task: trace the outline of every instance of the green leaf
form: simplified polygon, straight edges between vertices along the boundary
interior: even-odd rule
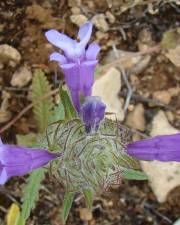
[[[70,210],[71,209],[74,197],[74,193],[72,192],[66,192],[64,198],[63,202],[62,215],[63,222],[66,223],[66,221],[68,217]]]
[[[51,90],[50,84],[49,83],[43,71],[41,70],[36,70],[36,71],[33,76],[32,87],[32,102],[35,104],[33,110],[35,119],[37,123],[38,131],[41,133],[43,133],[47,127],[49,123],[49,118],[52,112],[53,104],[53,100],[51,96],[50,96],[47,98],[43,99],[43,96],[47,95]],[[41,99],[38,103],[37,102],[38,99]]]
[[[68,94],[66,90],[63,90],[62,86],[60,89],[60,95],[62,103],[64,107],[65,117],[67,119],[72,119],[77,117],[77,114],[75,109]]]
[[[85,197],[88,208],[91,209],[92,208],[93,200],[93,192],[91,188],[85,188],[84,190],[83,188],[83,193]]]
[[[51,124],[52,123],[60,120],[64,120],[65,116],[64,107],[61,101],[57,106],[55,106],[53,110],[52,115],[51,115],[49,120]]]
[[[23,200],[22,211],[17,224],[20,225],[24,225],[26,221],[30,215],[31,210],[35,207],[35,204],[38,199],[39,195],[39,191],[41,186],[41,183],[45,176],[45,170],[43,169],[39,169],[34,171],[30,174],[30,175],[27,181],[27,183],[24,188],[23,193],[24,191],[24,196]]]
[[[122,172],[122,176],[126,179],[131,180],[147,180],[148,178],[148,176],[142,171],[130,169],[126,169]]]
[[[30,133],[29,133],[25,135],[18,134],[16,135],[17,143],[18,145],[22,146],[33,147],[35,145],[36,141],[37,134],[36,134],[32,132]]]
[[[20,214],[15,222],[15,225],[26,225],[26,220],[24,220],[21,216]]]

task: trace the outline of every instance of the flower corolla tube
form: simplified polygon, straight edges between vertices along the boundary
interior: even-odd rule
[[[167,162],[168,161],[175,161],[180,162],[180,133],[177,134],[167,135],[156,136],[152,138],[138,141],[131,143],[127,145],[127,153],[133,157],[138,159],[141,160],[155,160]]]
[[[15,145],[3,144],[1,140],[0,141],[0,185],[4,184],[10,178],[14,176],[22,176],[30,172],[35,169],[45,166],[50,161],[57,158],[57,157],[61,155],[57,153],[51,153],[46,150],[42,149],[31,148],[16,146]]]

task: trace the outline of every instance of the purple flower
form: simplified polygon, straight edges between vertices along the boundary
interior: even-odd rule
[[[180,162],[180,133],[177,134],[157,136],[153,138],[134,142],[127,145],[127,153],[132,156],[138,159],[143,160],[150,160],[169,161],[175,161]]]
[[[100,97],[92,96],[88,97],[87,97],[85,101],[82,105],[81,107],[81,111],[80,113],[83,121],[85,125],[85,128],[87,133],[95,131],[97,131],[98,128],[100,123],[104,117],[105,111],[106,106],[105,105],[100,99]]]
[[[87,22],[79,29],[78,36],[79,42],[55,30],[51,29],[45,33],[46,37],[50,43],[63,50],[64,55],[57,52],[52,53],[50,56],[50,61],[58,61],[59,65],[64,73],[66,82],[69,88],[71,95],[73,103],[78,113],[80,109],[80,105],[79,94],[81,93],[85,96],[91,96],[92,87],[94,80],[94,73],[95,67],[98,62],[96,58],[98,53],[99,53],[100,49],[99,45],[93,43],[89,45],[87,49],[86,48],[91,36],[92,30],[92,22]]]
[[[2,185],[10,178],[14,176],[22,176],[32,171],[33,170],[46,165],[50,160],[57,158],[61,154],[54,154],[42,149],[33,149],[25,147],[21,147],[13,145],[3,144],[1,140],[0,141],[0,185]]]

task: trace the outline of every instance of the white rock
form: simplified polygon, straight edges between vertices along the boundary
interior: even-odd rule
[[[126,51],[117,49],[117,55],[117,56],[115,54],[116,53],[112,50],[109,51],[103,61],[103,64],[106,64],[113,63],[116,59],[117,63],[118,64],[116,65],[121,64],[125,70],[126,69],[131,70],[131,73],[136,74],[137,74],[143,71],[147,66],[149,62],[151,57],[147,56],[149,57],[138,55],[136,54],[138,53]],[[118,55],[118,60],[117,62],[117,57]]]
[[[12,62],[16,65],[20,62],[21,58],[21,56],[19,52],[15,48],[11,46],[6,44],[2,44],[1,46],[0,44],[0,63],[9,63],[11,64]]]
[[[78,26],[79,27],[86,23],[88,19],[87,18],[87,17],[81,14],[77,14],[79,15],[72,15],[70,16],[71,22]]]
[[[176,129],[170,125],[166,116],[164,112],[163,111],[159,111],[154,118],[152,122],[152,127],[151,136],[162,135],[174,134],[180,132],[180,131]]]
[[[165,202],[168,194],[171,190],[180,185],[180,163],[172,162],[159,162],[157,161],[147,162],[143,161],[145,162],[141,162],[142,167],[145,172],[149,177],[150,185],[159,202]],[[180,132],[180,131],[176,129],[170,125],[166,116],[164,112],[163,111],[159,111],[159,112],[154,118],[152,123],[152,127],[151,136],[161,135],[174,134]],[[166,150],[165,148],[164,151]]]
[[[32,77],[32,73],[30,69],[26,66],[24,66],[22,67],[14,73],[12,77],[11,82],[10,82],[12,86],[20,87],[24,87],[25,86],[31,81]]]
[[[141,131],[144,131],[145,129],[145,124],[144,109],[143,105],[140,103],[136,105],[133,111],[129,113],[126,120],[126,124],[131,127]]]
[[[174,223],[172,224],[174,225],[180,225],[180,219],[179,219]]]
[[[93,86],[93,90],[92,93],[94,96],[100,96],[102,100],[106,105],[106,112],[111,113],[115,113],[112,115],[108,115],[107,117],[112,119],[116,119],[116,118],[121,121],[124,119],[124,112],[122,108],[122,104],[118,96],[118,94],[121,88],[121,75],[119,71],[116,68],[112,67],[105,73],[105,74],[97,80],[95,82]]]
[[[92,23],[101,31],[105,32],[109,30],[109,26],[105,18],[105,15],[103,14],[96,14],[92,19]]]
[[[169,122],[173,122],[175,118],[175,116],[173,112],[171,111],[166,111],[166,115]]]
[[[169,49],[167,53],[165,54],[168,59],[169,57],[169,59],[175,66],[180,67],[180,45],[179,45],[174,49]]]

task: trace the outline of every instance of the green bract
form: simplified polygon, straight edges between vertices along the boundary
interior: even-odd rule
[[[122,175],[126,170],[139,167],[136,161],[126,154],[125,147],[127,143],[129,136],[128,130],[116,122],[106,119],[100,125],[98,132],[87,134],[83,125],[80,119],[70,119],[72,120],[61,121],[51,124],[48,128],[45,136],[41,141],[43,145],[47,145],[47,147],[55,152],[63,152],[64,156],[51,163],[51,171],[65,187],[67,192],[77,192],[81,191],[85,188],[90,188],[95,192],[99,192],[103,190],[107,190],[112,185],[120,184]]]

